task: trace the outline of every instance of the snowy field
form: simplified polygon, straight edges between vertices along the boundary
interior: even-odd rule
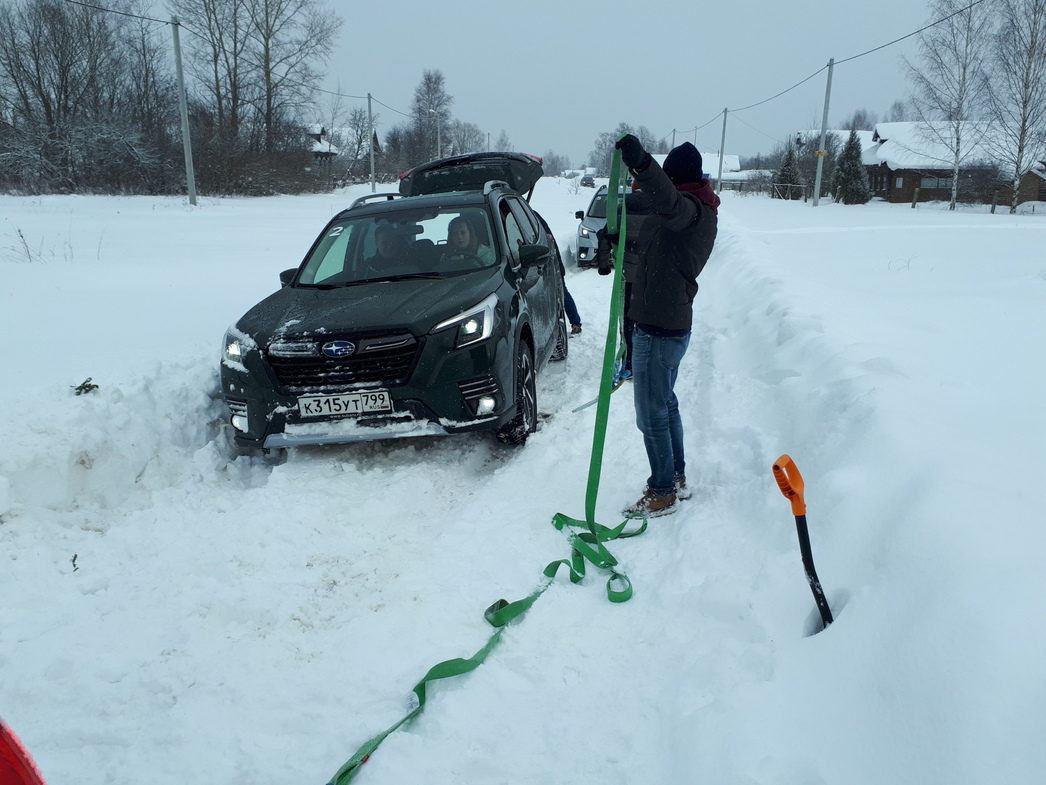
[[[1046,763],[1044,466],[1046,462],[1046,205],[1020,216],[930,206],[812,206],[725,194],[717,248],[701,278],[695,332],[679,381],[694,498],[636,538],[609,543],[636,588],[631,602],[610,604],[599,569],[577,586],[561,575],[473,673],[430,685],[425,712],[386,739],[354,781],[367,784],[710,783],[717,785],[972,785],[1041,782]],[[493,633],[482,612],[498,598],[521,599],[541,584],[544,566],[569,555],[567,539],[549,523],[556,512],[583,518],[595,408],[571,411],[597,394],[611,279],[568,265],[568,282],[585,322],[566,363],[550,367],[538,385],[543,427],[521,451],[479,435],[294,450],[283,465],[228,457],[215,378],[223,331],[298,263],[324,222],[369,186],[322,196],[244,200],[77,197],[0,197],[0,652],[0,713],[31,751],[49,784],[323,785],[362,744],[406,715],[408,693],[433,664],[475,654]],[[596,519],[610,526],[641,492],[648,470],[627,384],[613,397]],[[805,475],[813,556],[837,621],[822,633],[803,572],[791,509],[772,479],[771,464],[789,453]],[[593,190],[546,178],[533,198],[566,250]],[[90,377],[99,388],[81,396],[72,389]]]

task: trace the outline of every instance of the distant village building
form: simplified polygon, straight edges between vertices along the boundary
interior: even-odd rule
[[[314,127],[307,135],[312,141],[312,153],[314,158],[318,161],[329,161],[340,155],[340,150],[329,141],[327,130],[323,127]]]
[[[893,203],[945,201],[950,199],[954,172],[952,151],[947,141],[950,132],[945,123],[939,125],[937,134],[931,124],[920,122],[878,123],[872,133],[870,143],[863,147],[863,161],[868,172],[873,195]],[[960,195],[979,179],[982,188],[986,187],[997,193],[1000,203],[1008,203],[1012,194],[1012,178],[996,152],[1003,144],[989,144],[992,134],[997,133],[989,123],[969,121],[963,127],[964,146],[960,168]],[[1046,163],[1035,159],[1022,174],[1018,191],[1018,203],[1046,200]]]

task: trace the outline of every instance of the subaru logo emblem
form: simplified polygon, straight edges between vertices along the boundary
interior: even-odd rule
[[[348,341],[339,340],[326,343],[320,348],[322,352],[326,357],[337,358],[346,357],[354,353],[356,349],[356,345]]]

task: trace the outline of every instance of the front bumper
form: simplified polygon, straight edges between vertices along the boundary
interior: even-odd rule
[[[406,383],[356,385],[348,389],[313,389],[291,393],[281,387],[270,365],[256,352],[242,368],[221,364],[221,389],[229,410],[237,444],[252,449],[340,443],[449,434],[497,428],[515,417],[513,351],[506,338],[492,338],[479,345],[448,351],[437,341],[428,341]],[[311,417],[301,418],[298,408],[298,395],[335,394],[386,389],[392,400],[392,413]],[[483,412],[481,399],[493,399],[493,408]]]

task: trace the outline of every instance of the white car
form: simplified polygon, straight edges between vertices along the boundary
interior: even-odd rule
[[[596,233],[606,225],[608,186],[599,186],[586,211],[577,211],[575,215],[581,222],[578,227],[576,262],[578,267],[583,268],[596,267],[597,238]]]

